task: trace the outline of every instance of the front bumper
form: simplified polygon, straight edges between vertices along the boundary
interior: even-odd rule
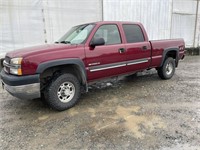
[[[5,73],[4,69],[3,71],[2,69],[0,77],[1,75],[1,78],[3,87],[12,95],[20,99],[32,99],[39,98],[40,96],[40,83],[39,76],[38,74],[34,75],[22,76],[16,76]]]

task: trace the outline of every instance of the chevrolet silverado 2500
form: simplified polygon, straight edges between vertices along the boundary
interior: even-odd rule
[[[183,39],[161,40],[149,41],[146,31],[141,23],[127,22],[115,22],[117,21],[107,22],[103,21],[75,26],[70,30],[59,40],[53,44],[49,44],[16,50],[6,54],[5,59],[3,63],[4,67],[1,72],[1,79],[3,87],[12,95],[21,99],[31,99],[40,98],[43,94],[47,103],[53,108],[57,110],[65,110],[75,105],[78,101],[81,94],[81,88],[88,92],[88,84],[96,81],[102,79],[116,76],[132,74],[147,69],[156,68],[158,75],[161,79],[169,79],[174,75],[175,69],[178,65],[179,60],[184,58],[184,53],[185,45]]]

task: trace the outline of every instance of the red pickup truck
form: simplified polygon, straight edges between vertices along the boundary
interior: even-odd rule
[[[178,65],[179,60],[184,58],[184,50],[185,48],[183,39],[165,40],[149,41],[146,31],[141,23],[127,22],[115,22],[117,21],[107,22],[103,21],[75,26],[70,30],[59,40],[53,44],[49,44],[27,48],[17,50],[7,53],[4,62],[3,61],[4,68],[1,72],[1,79],[3,87],[12,95],[21,99],[33,99],[38,98],[44,95],[47,103],[53,108],[57,110],[65,110],[75,105],[78,101],[81,94],[81,88],[88,92],[88,84],[101,79],[115,76],[128,75],[147,69],[156,68],[159,76],[162,79],[169,79],[174,75],[175,69]]]

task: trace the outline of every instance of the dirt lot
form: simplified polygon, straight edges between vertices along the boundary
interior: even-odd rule
[[[82,95],[80,102],[72,109],[62,112],[57,112],[48,108],[39,100],[19,100],[9,95],[0,88],[0,149],[83,149],[144,149],[175,150],[179,149],[184,150],[193,150],[200,149],[200,56],[188,56],[184,61],[180,62],[179,66],[174,77],[170,80],[165,81],[158,78],[155,70],[140,74],[137,76],[127,77],[117,81],[115,80],[105,83],[100,83],[92,86],[89,93]]]

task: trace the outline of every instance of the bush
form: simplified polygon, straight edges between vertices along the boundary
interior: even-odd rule
[[[193,48],[185,48],[186,52],[186,55],[200,55],[200,47],[195,47],[197,48],[191,47]]]

